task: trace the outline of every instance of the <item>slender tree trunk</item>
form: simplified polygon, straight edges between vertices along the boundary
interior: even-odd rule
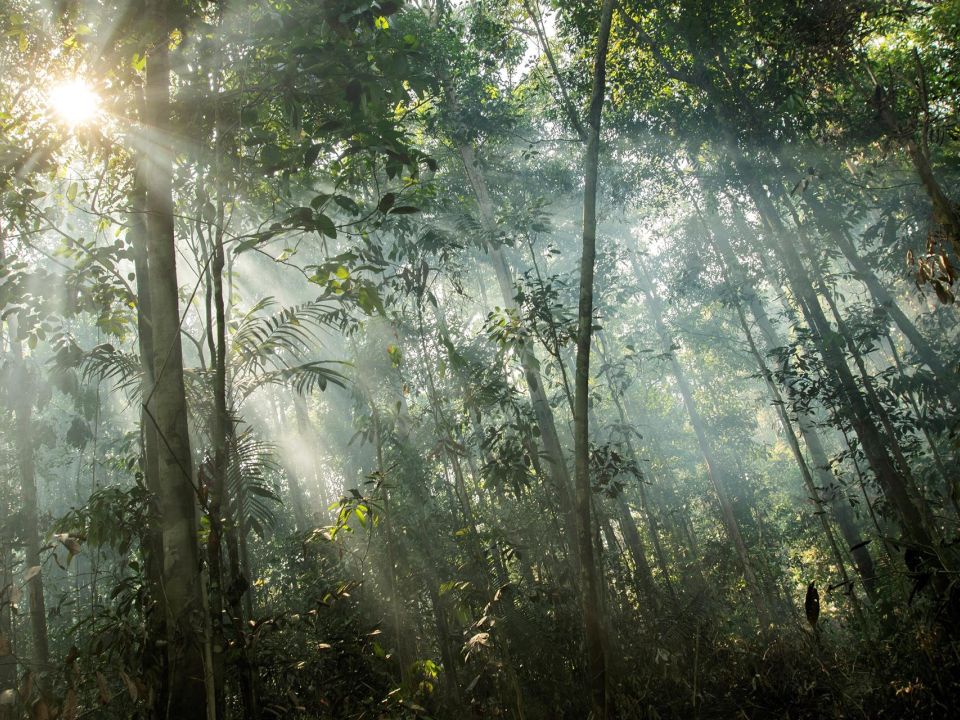
[[[878,105],[878,118],[881,126],[895,139],[902,141],[918,176],[932,203],[934,219],[953,244],[955,251],[960,248],[960,212],[944,191],[934,174],[930,161],[926,138],[922,136],[919,143],[911,132],[905,135],[904,130],[889,100],[890,95],[878,86],[876,98]],[[920,133],[926,133],[926,127],[922,127]]]
[[[909,544],[926,554],[936,565],[941,563],[935,555],[935,542],[926,529],[922,514],[911,496],[906,482],[888,453],[887,442],[872,418],[866,400],[859,391],[843,352],[843,339],[830,325],[820,305],[819,299],[808,277],[800,256],[772,203],[756,182],[754,171],[740,158],[736,165],[747,186],[750,196],[777,243],[777,249],[783,261],[791,289],[799,304],[808,324],[817,337],[818,350],[828,371],[837,381],[842,405],[840,410],[848,419],[860,442],[869,463],[885,495],[890,502]],[[940,592],[946,591],[941,578],[937,583]]]
[[[14,586],[14,577],[12,571],[13,560],[11,543],[13,539],[5,533],[0,537],[0,693],[7,691],[15,691],[17,684],[17,661],[14,652],[14,640],[12,616],[12,590]],[[13,720],[17,714],[15,706],[0,704],[0,720]]]
[[[816,272],[817,262],[816,252],[790,198],[784,195],[783,200],[795,224],[800,243],[814,272],[813,278],[808,274],[810,283],[829,308],[840,337],[845,345],[863,384],[863,395],[868,407],[879,421],[887,440],[893,461],[899,466],[899,472],[919,511],[927,532],[936,540],[936,525],[928,502],[914,479],[910,465],[903,452],[900,438],[887,411],[880,398],[873,378],[867,370],[862,351],[847,326],[833,295],[823,282],[820,274]],[[952,559],[947,550],[940,551],[940,542],[933,549],[945,567],[952,567]]]
[[[145,164],[148,263],[153,331],[155,381],[149,397],[144,398],[144,407],[158,434],[159,495],[163,545],[163,588],[167,618],[168,692],[165,717],[185,720],[207,718],[207,709],[201,635],[203,607],[197,539],[196,497],[184,390],[174,230],[172,181],[173,153],[170,144],[170,73],[167,40],[167,4],[161,0],[150,7],[157,34],[147,61],[145,96],[145,120],[154,141]]]
[[[863,542],[849,503],[834,491],[830,496],[830,505],[839,528],[869,597],[876,600],[877,588],[873,561],[866,546]],[[830,464],[817,431],[815,421],[805,408],[798,408],[797,413],[797,425],[808,451],[821,488],[831,488],[835,480],[829,470]],[[783,346],[757,293],[748,282],[734,278],[739,287],[762,334],[768,352]],[[711,237],[730,273],[740,265],[723,228],[717,223],[711,230]],[[790,398],[794,397],[796,380],[788,376],[784,383]],[[778,410],[785,412],[785,406],[778,405]],[[764,362],[760,372],[767,372]]]
[[[453,707],[460,707],[462,703],[458,673],[459,663],[456,650],[451,646],[453,636],[450,630],[443,602],[435,584],[432,580],[427,583],[428,593],[432,606],[439,649],[445,677],[448,696]]]
[[[912,345],[918,359],[930,369],[942,390],[947,393],[955,407],[960,406],[960,397],[957,386],[960,376],[949,370],[933,347],[906,315],[897,301],[857,251],[853,242],[846,231],[831,215],[818,198],[806,195],[804,199],[818,225],[826,232],[840,250],[858,277],[864,284],[875,302],[889,317]]]
[[[722,471],[715,456],[691,388],[682,367],[674,354],[670,351],[669,359],[674,376],[706,465],[708,477],[720,506],[724,529],[737,555],[746,584],[757,611],[761,624],[765,627],[769,626],[771,619],[768,600],[753,563],[722,479]],[[664,312],[647,273],[641,262],[635,259],[634,267],[642,283],[642,289],[649,305],[650,313],[664,348],[672,347],[672,340],[662,320]]]
[[[545,391],[539,369],[539,364],[531,348],[525,345],[517,350],[524,373],[533,410],[541,436],[545,454],[551,470],[550,475],[559,497],[561,515],[564,522],[564,546],[574,571],[579,574],[577,555],[573,550],[576,524],[571,494],[573,485],[563,452],[553,412]],[[478,203],[481,219],[487,232],[492,236],[496,235],[497,229],[492,202],[483,176],[473,149],[464,143],[458,143],[457,147]],[[488,254],[496,275],[505,309],[516,310],[515,291],[513,277],[502,251],[499,246],[492,246]]]
[[[580,572],[580,588],[586,643],[588,682],[592,717],[599,719],[606,718],[608,714],[606,641],[604,636],[600,592],[601,579],[594,554],[592,537],[589,423],[589,390],[590,358],[594,321],[594,282],[597,223],[596,215],[602,109],[606,88],[606,59],[615,0],[603,0],[594,66],[592,94],[587,118],[588,136],[585,158],[582,253],[581,257],[576,360],[574,414],[575,504]]]
[[[397,659],[400,667],[401,683],[405,688],[409,683],[410,657],[402,601],[399,594],[397,571],[397,546],[393,526],[393,521],[386,472],[381,424],[379,412],[370,393],[360,384],[371,410],[377,461],[377,480],[381,487],[383,510],[383,523],[385,536],[387,569],[386,577],[388,594],[397,651]]]
[[[755,342],[739,298],[735,297],[734,302],[739,321],[752,355],[764,380],[773,404],[776,408],[781,425],[810,498],[814,503],[815,511],[841,577],[846,592],[849,596],[855,617],[862,625],[863,619],[859,602],[847,571],[845,559],[839,548],[833,530],[826,516],[825,503],[815,483],[796,436],[786,408],[787,407]]]
[[[27,583],[29,596],[30,622],[32,641],[31,669],[37,673],[45,671],[49,664],[49,646],[40,552],[40,536],[34,451],[33,404],[35,393],[34,377],[25,360],[15,324],[10,325],[10,343],[14,365],[11,387],[11,394],[15,395],[14,406],[15,445],[21,488],[21,501],[26,573],[31,577]]]
[[[299,468],[290,468],[287,473],[287,478],[290,491],[291,502],[298,533],[302,534],[308,531],[313,525],[307,510],[309,505],[298,474]],[[313,429],[311,425],[305,399],[298,393],[294,392],[293,403],[296,417],[300,446],[307,445],[308,439],[313,450]],[[309,458],[314,464],[318,461],[312,451]],[[278,432],[282,432],[282,428],[278,428]]]
[[[662,576],[671,599],[676,601],[677,597],[676,592],[670,577],[670,571],[660,537],[660,532],[656,519],[655,514],[647,495],[645,478],[641,477],[636,484],[637,492],[640,499],[641,511],[646,521],[657,566]],[[611,383],[610,395],[618,414],[621,425],[629,426],[628,418],[623,401],[621,387]],[[640,459],[632,440],[629,436],[624,439],[630,458],[639,469]],[[606,361],[607,357],[606,339],[601,332],[597,337],[597,346],[601,359]],[[618,502],[623,505],[632,520],[627,499],[621,494],[618,498]],[[660,515],[663,510],[656,508]],[[637,532],[635,523],[633,531]]]

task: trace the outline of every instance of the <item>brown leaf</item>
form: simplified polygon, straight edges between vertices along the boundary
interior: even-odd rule
[[[77,696],[75,689],[72,687],[68,689],[61,714],[61,720],[76,720],[77,716],[78,703]]]
[[[63,545],[67,548],[69,552],[71,557],[76,555],[81,552],[81,546],[80,542],[76,538],[68,537],[62,540]]]
[[[51,716],[50,708],[43,699],[38,699],[33,705],[31,709],[31,716],[32,720],[50,720]]]
[[[25,571],[24,576],[24,582],[28,582],[40,574],[41,570],[41,566],[37,565],[29,568]]]
[[[19,698],[24,699],[29,698],[32,692],[33,678],[33,671],[27,671],[24,677],[19,690]]]
[[[122,670],[119,671],[120,676],[124,683],[132,700],[135,702],[139,699],[139,692],[137,687],[128,674],[127,674]]]
[[[96,677],[99,693],[99,698],[102,705],[107,705],[110,700],[110,694],[106,679],[101,672],[97,671],[96,673]]]
[[[11,643],[9,639],[4,635],[0,633],[0,657],[5,657],[11,655]]]

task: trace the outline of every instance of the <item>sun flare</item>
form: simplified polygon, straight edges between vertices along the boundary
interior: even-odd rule
[[[81,79],[73,79],[58,83],[51,88],[48,94],[49,107],[55,116],[71,128],[77,127],[90,122],[98,115],[100,107],[100,98],[87,82]]]

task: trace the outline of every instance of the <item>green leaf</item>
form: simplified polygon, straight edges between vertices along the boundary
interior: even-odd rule
[[[360,207],[352,198],[342,195],[335,195],[333,199],[337,205],[352,214],[356,215],[360,213]]]
[[[337,230],[335,225],[329,217],[322,213],[317,213],[315,220],[317,229],[320,232],[324,235],[332,239],[337,239]]]
[[[307,148],[304,154],[304,166],[309,169],[317,160],[321,151],[321,145],[315,144]]]
[[[385,214],[391,210],[396,200],[396,193],[389,192],[383,196],[378,204],[378,209],[380,212]]]

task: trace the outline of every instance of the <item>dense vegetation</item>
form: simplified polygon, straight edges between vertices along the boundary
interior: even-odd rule
[[[0,7],[0,693],[0,720],[299,718],[946,718],[960,703],[960,400],[956,266],[960,266],[960,0],[391,1],[345,0],[6,0]]]

